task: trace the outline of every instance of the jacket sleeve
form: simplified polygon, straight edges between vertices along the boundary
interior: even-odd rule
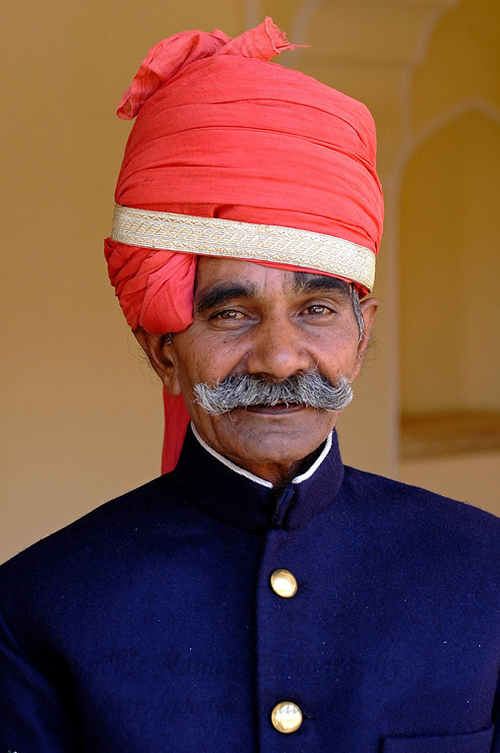
[[[499,675],[493,709],[492,720],[495,730],[491,749],[491,753],[500,753],[500,672]]]
[[[34,664],[15,638],[0,609],[0,753],[75,753],[76,745],[71,728],[70,718],[60,693]]]

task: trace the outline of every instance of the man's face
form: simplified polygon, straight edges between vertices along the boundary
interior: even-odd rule
[[[338,413],[297,405],[257,406],[250,408],[237,408],[229,413],[213,416],[206,413],[195,400],[194,387],[201,382],[211,386],[231,375],[249,373],[277,381],[315,369],[334,383],[341,374],[352,381],[359,372],[367,340],[358,344],[359,332],[349,292],[338,288],[332,278],[275,269],[244,261],[203,257],[198,260],[193,322],[186,331],[174,335],[172,344],[162,343],[160,373],[168,389],[173,396],[182,392],[189,413],[200,435],[214,449],[240,466],[274,482],[277,477],[300,473],[301,462],[317,449],[335,425]],[[365,335],[369,335],[377,304],[373,299],[362,303],[365,326]]]

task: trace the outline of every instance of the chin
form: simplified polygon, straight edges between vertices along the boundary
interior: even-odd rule
[[[247,411],[246,416],[229,418],[222,431],[217,432],[222,449],[218,451],[227,456],[233,455],[237,464],[253,463],[273,463],[280,464],[300,461],[312,453],[325,441],[335,422],[332,414],[328,414],[328,421],[325,415],[309,415],[318,413],[312,409],[303,409],[287,416],[274,417]]]

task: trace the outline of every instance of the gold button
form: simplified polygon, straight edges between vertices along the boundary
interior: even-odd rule
[[[276,705],[272,711],[271,716],[272,723],[276,730],[284,734],[289,734],[295,732],[301,726],[302,720],[302,713],[299,707],[295,704],[287,700]]]
[[[296,579],[292,573],[285,569],[276,569],[271,575],[270,580],[271,586],[275,593],[284,598],[290,598],[294,596],[298,587]]]

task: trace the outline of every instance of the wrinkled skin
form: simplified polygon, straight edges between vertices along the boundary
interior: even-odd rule
[[[193,323],[183,332],[174,334],[172,339],[138,330],[135,333],[171,395],[183,394],[188,411],[199,433],[210,446],[238,465],[279,486],[287,483],[307,466],[336,423],[338,413],[317,410],[304,406],[260,406],[250,409],[237,409],[228,414],[213,416],[207,415],[193,399],[193,386],[201,381],[211,385],[231,374],[247,372],[279,380],[315,367],[332,382],[342,374],[352,382],[360,371],[378,304],[375,299],[366,299],[361,305],[365,326],[364,338],[359,342],[359,331],[349,293],[331,286],[331,278],[276,269],[245,261],[202,257],[198,261]]]

